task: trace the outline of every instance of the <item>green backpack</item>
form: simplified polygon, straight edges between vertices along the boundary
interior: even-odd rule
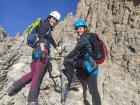
[[[40,24],[41,20],[41,18],[38,18],[38,19],[33,22],[35,23],[33,23],[28,27],[26,31],[28,34],[28,35],[31,34],[34,29]]]
[[[37,42],[36,28],[38,27],[41,21],[41,18],[39,18],[27,28],[26,33],[28,34],[27,39],[27,44],[31,47],[35,47],[35,46]]]

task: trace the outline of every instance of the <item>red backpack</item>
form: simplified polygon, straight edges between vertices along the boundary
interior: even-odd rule
[[[105,61],[107,54],[107,50],[105,44],[103,42],[96,33],[89,33],[87,36],[92,46],[93,55],[93,59],[95,60],[97,64],[101,64]]]

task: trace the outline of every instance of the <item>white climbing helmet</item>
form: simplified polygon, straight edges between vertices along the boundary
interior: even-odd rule
[[[55,18],[59,21],[61,17],[60,13],[57,11],[52,11],[49,15]]]

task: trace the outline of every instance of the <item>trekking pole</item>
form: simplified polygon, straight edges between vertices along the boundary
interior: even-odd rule
[[[63,73],[61,67],[59,66],[60,77],[61,85],[61,104],[64,105],[66,104],[62,102],[64,102],[63,87],[64,87],[63,84]],[[59,64],[60,64],[60,63],[59,62]]]
[[[61,83],[61,104],[64,105],[62,104],[63,102],[63,77],[62,72],[59,66],[60,77]]]
[[[67,83],[64,87],[64,83],[63,78],[64,80],[63,74],[63,70],[62,72],[63,68],[62,70],[60,66],[59,67],[60,76],[61,86],[61,104],[64,105],[66,104],[67,95],[68,93],[68,85]],[[57,42],[59,40],[64,29],[63,28],[59,35],[57,39]],[[60,44],[61,50],[62,51],[62,46],[63,40],[62,38]],[[62,52],[61,52],[60,57],[63,57],[65,56],[62,56]],[[56,56],[56,55],[55,54],[55,56]],[[59,62],[59,64],[60,64],[60,63]]]
[[[64,88],[63,81],[63,72],[60,66],[59,67],[60,76],[61,86],[61,104],[64,105],[65,105],[65,99],[66,101],[65,95],[66,97],[65,93],[66,93]],[[61,52],[62,52],[62,45],[63,39],[62,38],[60,44],[61,50]],[[57,37],[57,42],[60,37],[62,32],[62,31],[61,32],[58,38]],[[61,53],[61,57],[63,57],[65,56],[62,56],[62,53]]]
[[[69,89],[68,84],[66,84],[65,87],[62,88],[62,97],[61,101],[62,105],[65,105],[66,103],[66,101]]]
[[[66,101],[68,92],[68,88],[67,83],[64,87],[64,83],[63,78],[64,80],[63,74],[63,70],[62,72],[63,68],[62,70],[60,66],[59,68],[60,75],[61,85],[61,104],[64,105],[66,104]]]
[[[65,105],[66,100],[65,102],[66,98],[64,97],[67,96],[63,93],[66,93],[64,88],[62,87],[64,87],[63,84],[63,76],[62,71],[59,66],[60,77],[61,81],[61,104],[64,105]],[[61,52],[62,50],[62,42],[61,44]],[[62,41],[63,43],[63,38]],[[61,54],[62,56],[62,53]]]
[[[58,67],[60,74],[60,79],[61,85],[60,89],[61,93],[61,104],[64,105],[65,105],[64,100],[63,87],[64,87],[63,84],[63,75],[61,67],[60,66]],[[61,63],[57,61],[58,66],[59,64]]]

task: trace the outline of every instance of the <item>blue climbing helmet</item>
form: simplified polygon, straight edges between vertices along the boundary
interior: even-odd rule
[[[76,28],[81,26],[86,27],[88,27],[88,24],[82,19],[79,20],[74,23],[74,27]]]

